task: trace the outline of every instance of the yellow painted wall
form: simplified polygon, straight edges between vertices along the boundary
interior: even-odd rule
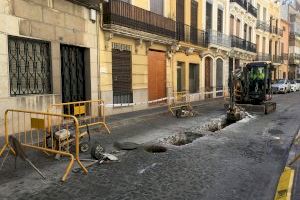
[[[200,84],[200,72],[201,67],[200,63],[201,61],[199,55],[196,54],[190,55],[189,56],[182,52],[179,52],[175,54],[173,58],[173,81],[172,79],[173,85],[173,90],[176,91],[177,91],[177,62],[183,62],[184,64],[185,83],[184,86],[185,86],[184,90],[189,90],[189,64],[191,63],[200,65],[199,66],[199,86]]]
[[[132,4],[138,7],[142,8],[146,10],[150,10],[149,4],[149,0],[132,0]]]
[[[202,15],[203,4],[203,0],[198,0],[198,29],[202,29],[202,27],[204,23]]]

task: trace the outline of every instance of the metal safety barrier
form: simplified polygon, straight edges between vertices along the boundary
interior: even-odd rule
[[[192,108],[190,98],[189,92],[187,91],[183,91],[181,92],[173,92],[173,96],[174,97],[170,98],[168,108],[171,113],[175,116],[176,114],[176,110],[182,107],[186,107],[191,109]]]
[[[80,139],[85,136],[87,132],[80,133],[79,128],[79,124],[77,118],[71,115],[59,114],[54,113],[19,110],[10,109],[5,112],[4,120],[5,118],[5,143],[0,152],[0,157],[6,149],[7,149],[16,155],[14,150],[11,145],[9,140],[9,136],[12,135],[19,141],[22,147],[34,149],[46,153],[50,153],[59,155],[69,157],[70,161],[61,180],[65,181],[71,170],[74,164],[74,161],[76,161],[85,174],[88,172],[79,159],[79,149]]]
[[[48,107],[48,112],[55,113],[63,113],[69,115],[75,116],[77,118],[79,125],[79,129],[89,126],[101,125],[106,129],[108,133],[111,133],[106,123],[106,121],[104,109],[104,101],[102,100],[90,100],[88,101],[69,102],[65,103],[53,104]]]

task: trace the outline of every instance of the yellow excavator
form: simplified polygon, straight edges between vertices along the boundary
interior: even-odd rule
[[[250,112],[254,112],[263,113],[267,114],[276,110],[276,103],[272,101],[272,89],[271,85],[272,77],[272,72],[274,68],[271,62],[264,62],[258,61],[256,62],[251,62],[241,69],[234,72],[230,73],[228,83],[230,96],[229,101],[226,105],[227,109],[228,107],[227,118],[231,121],[237,121],[239,117],[237,114],[237,109],[242,108]]]

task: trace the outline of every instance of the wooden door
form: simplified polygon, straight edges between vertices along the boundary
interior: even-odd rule
[[[212,59],[208,57],[206,58],[205,59],[205,92],[212,92],[211,81],[211,71]],[[212,96],[211,94],[207,94],[206,93],[205,98],[211,98]]]
[[[149,50],[148,55],[148,97],[149,101],[159,99],[166,97],[166,63],[165,52],[161,52]]]

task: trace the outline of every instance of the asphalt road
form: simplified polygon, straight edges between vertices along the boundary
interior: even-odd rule
[[[105,164],[92,167],[88,175],[72,174],[65,184],[58,181],[66,161],[52,162],[52,158],[42,159],[33,158],[33,162],[50,178],[46,181],[42,181],[29,167],[21,163],[16,172],[13,168],[12,159],[7,162],[0,173],[0,199],[173,199],[244,200],[268,200],[273,199],[278,180],[287,158],[290,145],[294,136],[298,130],[300,123],[300,92],[284,95],[277,95],[273,98],[278,104],[277,112],[267,115],[255,115],[215,132],[204,132],[205,136],[201,137],[186,145],[178,146],[166,144],[168,150],[164,153],[153,154],[145,151],[142,147],[134,151],[122,152],[119,157],[120,162]],[[103,135],[98,138],[108,151],[113,150],[112,144],[116,141],[128,141],[140,143],[159,143],[164,138],[180,133],[190,131],[197,131],[201,126],[214,118],[220,117],[225,113],[222,102],[216,102],[198,108],[200,115],[193,118],[177,119],[165,114],[161,114],[150,119],[126,126],[115,128],[112,135]]]

